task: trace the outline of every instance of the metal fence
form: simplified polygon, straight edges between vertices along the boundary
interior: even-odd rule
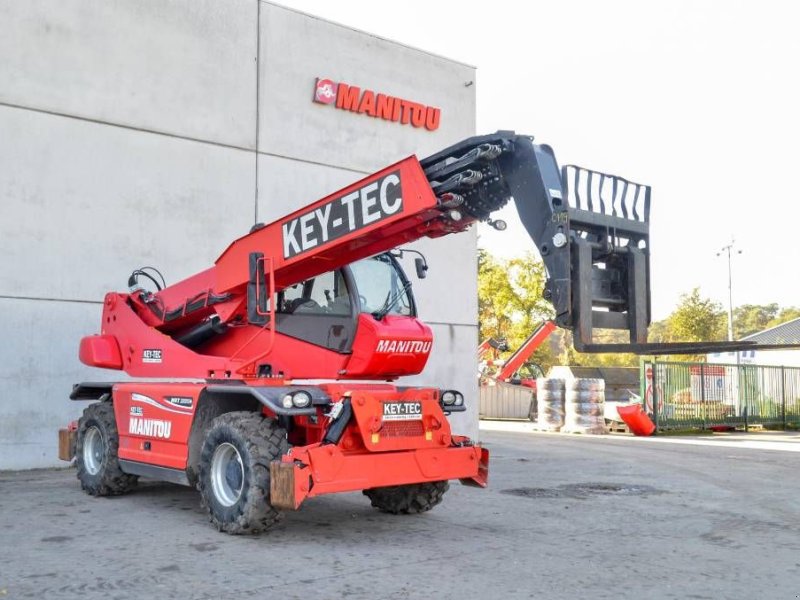
[[[642,363],[642,396],[645,408],[659,429],[709,428],[715,426],[732,426],[746,429],[753,425],[792,427],[800,426],[800,368],[791,367],[647,361]]]
[[[503,382],[492,382],[492,385],[481,385],[479,391],[479,410],[480,418],[489,419],[529,419],[535,411],[533,404],[534,396],[533,390],[525,386],[508,384]]]

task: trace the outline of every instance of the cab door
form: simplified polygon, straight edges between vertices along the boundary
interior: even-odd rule
[[[346,268],[326,273],[286,288],[278,293],[276,312],[277,332],[341,353],[350,353],[355,334],[358,309],[351,293],[353,285]]]

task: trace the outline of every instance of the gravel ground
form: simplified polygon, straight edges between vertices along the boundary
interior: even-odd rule
[[[91,498],[81,493],[73,469],[0,473],[0,598],[179,598],[184,599],[251,598],[438,598],[567,599],[588,598],[797,599],[800,593],[800,489],[797,454],[728,444],[650,443],[629,439],[487,431],[481,433],[492,454],[490,489],[478,490],[453,483],[442,505],[425,515],[395,516],[377,513],[360,493],[313,499],[267,534],[255,538],[226,536],[210,527],[193,489],[144,481],[135,492],[120,498]]]

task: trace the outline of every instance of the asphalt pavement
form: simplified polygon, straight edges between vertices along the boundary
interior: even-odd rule
[[[800,597],[800,457],[794,452],[740,445],[713,445],[723,438],[663,441],[483,430],[480,434],[492,453],[489,490],[480,490],[453,483],[442,505],[425,515],[395,516],[377,513],[360,493],[314,498],[268,533],[257,537],[232,537],[212,529],[193,490],[164,483],[143,482],[135,492],[119,498],[90,498],[81,492],[73,469],[0,473],[0,598],[58,598],[95,599],[134,598],[226,599],[230,598],[367,599],[407,598],[568,599],[588,598],[795,599]],[[800,443],[778,435],[779,443]]]

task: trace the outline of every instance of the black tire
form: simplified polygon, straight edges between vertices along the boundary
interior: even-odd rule
[[[449,483],[445,481],[433,482],[374,488],[362,491],[371,501],[372,506],[384,512],[395,514],[414,514],[428,511],[442,502],[444,493],[449,489]]]
[[[120,467],[118,458],[119,436],[112,403],[105,401],[88,405],[79,421],[76,445],[76,456],[77,476],[84,491],[93,496],[107,496],[124,494],[137,484],[138,477],[123,472]]]
[[[270,503],[270,463],[279,458],[288,451],[286,431],[275,423],[257,413],[249,412],[232,412],[221,415],[213,420],[206,434],[200,458],[198,485],[203,504],[208,512],[210,520],[218,530],[231,534],[255,534],[265,531],[279,521],[281,514]]]

